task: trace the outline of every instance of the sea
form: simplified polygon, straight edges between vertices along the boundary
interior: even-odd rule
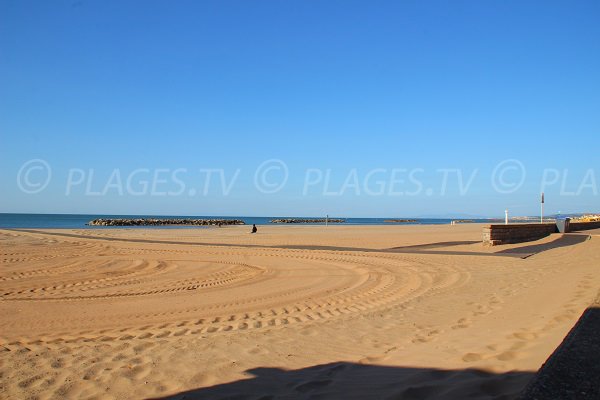
[[[274,216],[266,217],[228,216],[191,216],[147,215],[118,215],[84,214],[32,214],[0,213],[0,228],[58,228],[71,229],[75,228],[106,229],[124,228],[120,227],[86,226],[89,221],[99,218],[173,218],[208,219],[236,219],[243,220],[246,224],[269,225],[273,219],[288,218],[324,218],[323,216],[315,217]],[[334,218],[344,219],[345,223],[336,223],[335,225],[424,225],[449,224],[456,219],[442,218],[401,218],[397,217],[383,218],[346,218],[342,216],[328,216]],[[198,226],[153,226],[150,228],[169,229],[177,229],[186,228],[204,229],[208,227]],[[391,219],[409,219],[415,221],[407,222],[384,222]],[[468,219],[469,221],[487,223],[495,220],[489,219]],[[139,227],[126,227],[134,229],[148,229],[148,225]]]

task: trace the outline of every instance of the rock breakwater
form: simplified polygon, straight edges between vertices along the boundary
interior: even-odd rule
[[[179,225],[204,226],[236,225],[245,225],[244,220],[230,219],[171,219],[145,218],[129,219],[125,218],[113,219],[106,219],[105,218],[92,220],[86,224],[90,226],[156,226]]]

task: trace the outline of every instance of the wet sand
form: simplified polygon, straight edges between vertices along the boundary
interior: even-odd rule
[[[481,244],[481,224],[448,226],[260,226],[258,235],[250,235],[247,227],[184,229],[0,230],[1,255],[0,284],[0,398],[153,398],[169,396],[263,398],[267,395],[300,398],[394,398],[485,398],[516,395],[556,347],[600,289],[600,238],[597,233],[563,236],[557,234],[536,242],[489,248]]]

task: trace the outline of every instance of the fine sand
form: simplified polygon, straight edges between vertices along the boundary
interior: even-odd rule
[[[524,387],[598,293],[600,286],[600,238],[597,234],[553,235],[537,242],[488,248],[481,245],[481,224],[448,226],[260,226],[257,235],[249,235],[249,227],[178,229],[0,230],[0,398],[112,399],[151,398],[380,398],[512,398]]]

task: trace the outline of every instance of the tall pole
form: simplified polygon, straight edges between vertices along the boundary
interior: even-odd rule
[[[544,207],[544,194],[542,191],[541,198],[541,210],[540,219],[540,223],[543,223]]]
[[[505,225],[509,224],[508,223],[508,209],[505,209]]]
[[[326,217],[325,222],[327,228],[328,225],[328,215],[326,215]]]

